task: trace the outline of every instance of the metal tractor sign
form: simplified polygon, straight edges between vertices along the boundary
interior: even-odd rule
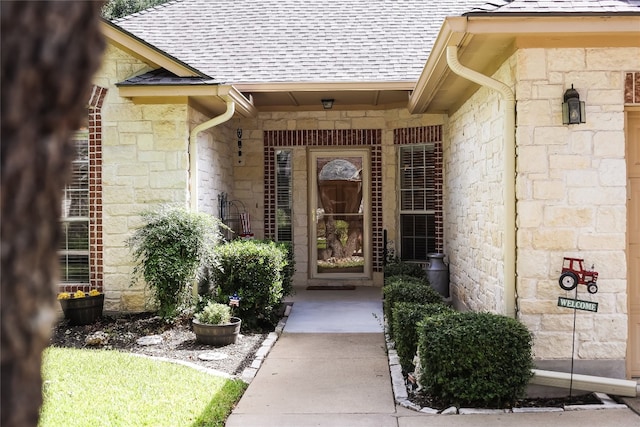
[[[598,291],[597,281],[598,277],[598,272],[593,271],[594,266],[589,270],[584,270],[584,259],[564,257],[562,272],[559,281],[559,285],[563,290],[570,291],[577,287],[578,284],[585,285],[589,293],[594,294]]]

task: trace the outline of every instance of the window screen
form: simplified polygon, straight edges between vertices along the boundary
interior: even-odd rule
[[[276,237],[277,241],[292,241],[292,150],[275,150],[276,162]]]
[[[436,160],[434,144],[426,144],[422,145],[408,145],[399,147],[400,207],[400,254],[402,259],[408,261],[423,261],[427,259],[427,253],[436,252],[436,237],[435,214],[437,199],[435,188],[436,182]]]
[[[72,165],[72,175],[68,184],[65,188],[62,203],[62,216],[61,220],[62,236],[59,251],[62,283],[89,283],[89,143],[88,132],[80,131],[73,137],[76,149],[76,157]]]

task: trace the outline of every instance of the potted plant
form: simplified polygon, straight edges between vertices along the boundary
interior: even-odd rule
[[[235,343],[241,327],[241,319],[232,315],[230,306],[212,301],[209,301],[202,310],[194,314],[194,318],[192,322],[193,330],[196,335],[196,341],[205,344],[217,346],[223,346]]]
[[[104,301],[104,294],[93,288],[88,294],[79,290],[74,293],[63,292],[58,295],[58,299],[62,308],[65,317],[71,325],[85,325],[93,323],[102,316]]]

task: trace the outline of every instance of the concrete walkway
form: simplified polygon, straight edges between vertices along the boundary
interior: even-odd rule
[[[379,288],[359,288],[339,291],[297,289],[293,299],[293,308],[283,332],[226,423],[226,427],[343,427],[482,426],[555,426],[571,427],[640,426],[640,417],[628,409],[589,410],[583,411],[516,414],[469,415],[428,415],[397,406],[394,401],[382,325],[381,292]]]

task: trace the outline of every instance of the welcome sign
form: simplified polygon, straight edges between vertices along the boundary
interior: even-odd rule
[[[587,311],[593,312],[597,312],[598,308],[598,303],[596,302],[587,301],[569,298],[559,297],[558,300],[558,307],[570,308]]]

